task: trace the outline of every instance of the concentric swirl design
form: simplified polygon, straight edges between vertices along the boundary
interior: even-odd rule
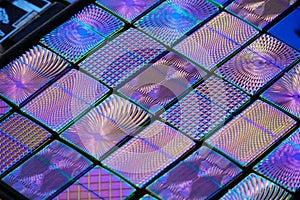
[[[103,40],[103,37],[84,26],[80,24],[74,20],[69,20],[51,32],[41,39],[41,43],[42,43],[72,62],[75,62],[82,57],[82,56],[93,48]]]
[[[107,99],[102,103],[98,106],[92,110],[79,121],[63,133],[62,137],[70,141],[95,157],[99,158],[117,144],[121,140],[128,135],[133,133],[140,126],[149,119],[150,116],[144,111],[126,100],[115,95],[113,95]]]
[[[171,5],[167,3],[164,3],[158,7],[145,16],[135,23],[135,25],[144,31],[148,33],[154,37],[169,45],[171,45],[191,29],[199,22],[197,20],[179,8],[178,9],[175,5]]]
[[[217,12],[218,8],[214,6],[208,2],[204,0],[169,0],[167,1],[174,4],[178,7],[187,13],[202,21],[206,19],[211,15],[216,12]]]
[[[138,186],[142,186],[163,169],[169,165],[186,151],[194,145],[193,141],[171,128],[160,122],[156,121],[145,129],[133,139],[128,142],[103,161],[103,163]]]
[[[291,48],[282,42],[269,35],[265,34],[261,36],[248,46],[249,48],[257,53],[262,57],[272,63],[283,69],[287,67],[292,63],[300,58],[300,53]]]
[[[121,27],[125,24],[112,15],[100,8],[94,5],[89,5],[82,10],[74,16],[75,19],[91,27],[93,30],[98,32],[106,37],[110,35],[114,32],[121,28]]]
[[[221,198],[221,200],[238,200],[249,199],[253,200],[272,199],[290,199],[292,196],[287,192],[272,182],[262,177],[255,174],[250,174],[236,186]]]
[[[239,53],[219,68],[216,72],[224,78],[235,84],[246,91],[251,94],[255,94],[258,90],[272,79],[276,75],[281,71],[280,68],[273,64],[256,53],[251,51],[247,49],[245,49]]]

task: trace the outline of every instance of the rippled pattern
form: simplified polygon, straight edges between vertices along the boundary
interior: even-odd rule
[[[184,11],[184,12],[189,14],[198,19],[202,21],[206,19],[213,14],[218,11],[218,8],[214,6],[210,3],[208,1],[202,0],[166,0],[169,2],[175,5]]]
[[[0,118],[5,114],[7,113],[10,108],[4,101],[0,100]]]
[[[38,200],[48,198],[52,195],[59,189],[66,184],[73,178],[77,176],[85,170],[90,166],[91,166],[91,162],[84,157],[60,142],[55,141],[46,147],[3,178],[3,181],[10,186],[29,199]]]
[[[68,63],[62,59],[62,58],[40,46],[34,46],[18,58],[10,63],[1,70],[0,71],[0,93],[15,103],[19,105],[21,103],[34,93],[51,79],[58,75],[58,74],[68,66]]]
[[[287,0],[283,1],[275,0],[266,1],[262,0],[249,0],[235,0],[232,4],[227,7],[227,9],[235,13],[248,21],[261,28],[265,27],[265,26],[271,22],[278,16],[288,8],[288,7],[296,2],[296,0]]]
[[[243,165],[246,166],[259,156],[265,150],[272,145],[290,129],[296,122],[283,113],[267,104],[261,101],[257,101],[253,104],[233,120],[206,141],[208,143],[222,151]]]
[[[287,67],[294,62],[300,58],[300,53],[291,48],[282,42],[273,37],[265,34],[261,36],[248,46],[250,49],[256,52],[264,58],[275,65],[276,65],[282,69],[286,68]]]
[[[209,132],[218,126],[222,124],[228,115],[226,111],[209,100],[205,98],[197,91],[193,91],[188,95],[174,105],[161,115],[161,118],[165,120],[169,123],[196,139],[201,139]]]
[[[24,106],[23,110],[47,125],[53,129],[53,130],[58,131],[69,122],[87,108],[98,99],[100,98],[108,92],[108,89],[102,84],[78,71],[73,70],[60,79],[53,85],[48,88],[42,93],[40,95]]]
[[[281,144],[267,156],[254,167],[254,170],[263,175],[273,180],[280,185],[293,192],[295,192],[300,186],[300,145],[293,143],[293,140],[299,140],[299,133],[297,130],[291,137],[286,140]],[[287,177],[292,177],[288,179]]]
[[[80,68],[86,71],[92,75],[99,79],[108,85],[114,88],[121,84],[121,83],[129,78],[132,75],[142,68],[165,50],[163,46],[156,42],[152,39],[144,34],[134,29],[129,29],[111,42],[101,48],[82,62],[79,64]]]
[[[165,2],[149,13],[136,22],[135,25],[152,36],[169,45],[171,45],[175,42],[195,26],[199,21],[182,10],[174,5]]]
[[[193,141],[170,127],[158,121],[156,121],[145,129],[135,137],[104,160],[104,164],[129,180],[138,186],[142,186],[175,160],[193,146]]]
[[[227,159],[216,153],[212,150],[206,147],[201,147],[198,151],[190,156],[170,171],[156,181],[148,187],[151,191],[155,193],[164,199],[205,199],[209,198],[221,188],[234,178],[241,173],[241,170]]]
[[[185,59],[173,53],[169,53],[151,66],[132,80],[123,86],[120,90],[121,92],[140,104],[144,107],[152,112],[155,112],[165,106],[177,97],[189,87],[202,78],[206,74],[204,72],[194,65]]]
[[[126,100],[115,95],[112,95],[103,102],[98,106],[85,115],[82,119],[72,126],[62,134],[62,137],[70,141],[81,148],[85,151],[97,158],[99,158],[117,144],[121,140],[128,135],[134,133],[137,128],[138,128],[150,118],[150,115],[143,110],[131,103]]]
[[[110,35],[121,28],[124,24],[124,23],[112,15],[100,8],[94,5],[89,5],[82,10],[74,16],[75,19],[87,25],[93,29],[93,30],[98,32],[106,37]]]
[[[281,199],[291,199],[292,197],[290,194],[272,182],[262,177],[255,174],[251,174],[248,176],[241,182],[221,198],[221,200],[238,200],[249,199],[253,200],[270,199],[278,200]]]
[[[94,199],[104,199],[117,200],[124,199],[131,194],[134,190],[129,184],[122,180],[118,177],[106,170],[100,167],[96,167],[84,175],[76,182],[63,192],[56,197],[55,200],[71,200]]]
[[[250,94],[254,94],[272,79],[281,71],[279,67],[271,63],[267,60],[262,57],[258,54],[249,50],[250,49],[244,49],[223,65],[217,70],[218,74],[229,81],[235,84]]]
[[[60,26],[48,34],[40,40],[40,42],[67,59],[72,62],[76,62],[83,56],[97,45],[103,41],[103,37],[98,34],[90,29],[84,26],[72,19],[71,19]]]
[[[122,17],[128,21],[132,21],[134,20],[140,15],[156,3],[159,1],[157,0],[108,0],[110,1],[104,0],[97,0],[96,2],[100,4],[101,5],[103,5],[114,12]]]

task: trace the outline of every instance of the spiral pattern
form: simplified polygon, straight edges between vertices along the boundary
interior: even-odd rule
[[[103,37],[84,26],[80,24],[74,20],[69,20],[51,32],[41,39],[41,43],[42,43],[72,62],[75,62],[97,45],[103,40]]]
[[[273,78],[281,71],[280,68],[272,64],[267,60],[262,57],[256,53],[251,51],[247,49],[245,49],[239,53],[219,68],[216,72],[224,78],[235,84],[246,91],[251,94],[255,94],[256,92]]]

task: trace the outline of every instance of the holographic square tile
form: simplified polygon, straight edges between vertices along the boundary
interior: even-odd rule
[[[156,8],[136,22],[135,25],[142,30],[148,33],[148,34],[170,46],[189,31],[200,22],[200,21],[195,18],[191,15],[178,7],[167,2],[165,2]]]
[[[78,116],[81,112],[88,108],[94,102],[102,97],[109,91],[107,87],[86,75],[76,70],[72,70],[44,91],[30,102],[23,107],[23,111],[38,119],[43,123],[47,125],[54,130],[57,131],[59,130],[74,118]]]
[[[156,112],[165,106],[185,91],[185,90],[191,86],[205,75],[205,72],[188,61],[180,56],[174,53],[169,53],[140,74],[122,87],[121,87],[119,91],[126,95],[144,107],[152,112]]]
[[[245,19],[255,25],[261,28],[265,27],[265,26],[271,22],[278,16],[283,12],[290,6],[296,2],[296,0],[287,0],[283,1],[277,0],[235,0],[232,4],[227,7],[227,9]]]
[[[76,62],[83,56],[96,46],[102,42],[104,38],[100,35],[89,28],[79,23],[73,19],[66,22],[55,29],[41,39],[40,42],[59,54],[68,60],[72,62]]]
[[[81,69],[86,71],[92,75],[99,79],[111,87],[115,88],[128,78],[146,65],[165,50],[163,46],[156,42],[152,39],[144,34],[134,29],[129,29],[118,37],[103,47],[87,58],[82,62],[79,65]]]
[[[175,5],[186,13],[187,13],[199,20],[202,21],[206,20],[207,18],[218,11],[218,8],[207,1],[205,0],[166,0],[169,2]]]
[[[38,125],[26,118],[18,114],[13,114],[2,122],[0,125],[0,169],[0,174],[6,170],[36,148],[47,140],[51,136],[48,132]]]
[[[206,141],[210,145],[222,151],[244,166],[249,164],[268,148],[281,138],[287,131],[295,125],[295,121],[283,113],[267,104],[261,101],[257,101],[244,111]]]
[[[84,157],[65,145],[57,141],[54,141],[35,155],[25,162],[2,179],[4,182],[16,190],[29,199],[35,200],[46,199],[52,195],[59,189],[81,173],[93,164]]]
[[[74,200],[79,199],[77,200],[86,199],[104,199],[117,200],[124,199],[134,192],[134,188],[124,181],[115,175],[108,171],[100,167],[96,167],[83,176],[76,182],[54,199],[57,200],[67,200],[71,199]]]
[[[158,195],[163,199],[206,199],[210,198],[223,187],[229,182],[238,176],[242,171],[237,166],[227,159],[208,148],[203,146],[196,152],[190,156],[185,160],[172,169],[148,187],[148,189]]]
[[[244,179],[237,185],[232,189],[227,192],[221,199],[222,200],[229,200],[256,199],[270,199],[270,198],[275,200],[283,199],[287,200],[292,198],[292,196],[287,192],[272,182],[262,177],[252,173],[252,174],[249,175]]]
[[[284,69],[300,58],[300,53],[296,51],[279,40],[269,35],[265,34],[264,34],[257,39],[248,46],[249,48],[260,55],[267,60],[275,65],[276,65],[282,69]]]
[[[300,164],[300,147],[299,142],[300,140],[299,129],[295,132],[268,155],[254,167],[254,170],[266,177],[272,180],[276,183],[293,192],[294,192],[300,188],[300,172],[299,168]],[[288,179],[287,177],[292,177]]]
[[[142,14],[151,7],[155,5],[155,4],[159,2],[159,0],[111,0],[110,1],[104,0],[98,0],[95,2],[106,7],[120,16],[126,20],[130,22],[134,20],[139,16]]]
[[[232,58],[220,67],[217,71],[218,74],[227,80],[236,85],[250,94],[254,94],[271,80],[279,73],[281,72],[281,69],[277,66],[271,63],[263,57],[256,53],[248,49],[244,49]]]
[[[0,100],[0,118],[5,114],[7,113],[10,108],[4,101]]]
[[[68,66],[68,63],[60,57],[44,48],[40,46],[34,46],[18,58],[10,63],[2,69],[0,71],[0,93],[15,103],[19,105],[21,103],[49,81],[51,79],[52,79]]]
[[[232,113],[238,109],[251,98],[237,88],[235,87],[230,83],[216,77],[212,76],[206,80],[196,88],[196,91],[212,102],[213,102],[224,109],[230,113]]]
[[[124,24],[123,22],[99,7],[91,4],[80,11],[74,16],[74,19],[79,21],[88,26],[105,37],[106,37],[112,34],[121,28]]]
[[[104,165],[105,165],[138,186],[142,186],[144,185],[162,170],[181,156],[194,145],[194,142],[174,129],[158,121],[155,121],[135,137],[104,160]]]
[[[63,138],[78,146],[80,148],[87,152],[94,157],[99,158],[104,154],[115,146],[119,142],[127,136],[133,133],[144,123],[150,118],[150,115],[145,111],[126,100],[122,98],[115,95],[112,95],[104,101],[98,106],[89,112],[81,119],[64,132],[61,136]]]
[[[219,125],[221,125],[225,120],[229,113],[206,98],[200,93],[196,90],[195,90],[189,94],[162,114],[160,117],[172,125],[181,130],[185,133],[198,140],[202,139],[204,136]]]

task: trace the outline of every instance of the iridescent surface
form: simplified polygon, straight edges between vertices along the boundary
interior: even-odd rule
[[[212,150],[208,148],[203,146],[197,152],[193,154],[183,161],[178,165],[156,181],[148,187],[151,191],[155,193],[164,199],[206,199],[210,197],[230,181],[235,178],[243,171],[234,164],[227,159],[218,154]]]
[[[108,0],[110,1],[104,0],[97,0],[96,2],[106,7],[122,17],[128,21],[132,21],[160,0]]]
[[[49,81],[59,74],[63,70],[68,66],[68,63],[60,57],[48,50],[40,46],[35,46],[27,51],[17,59],[13,61],[6,66],[0,70],[0,93],[12,101],[17,104],[21,103],[35,92]]]
[[[124,23],[112,15],[100,8],[94,5],[89,5],[82,10],[73,17],[77,20],[78,20],[86,25],[90,27],[95,31],[96,31],[106,37],[110,35],[121,28],[124,24]]]
[[[40,41],[42,43],[68,60],[72,62],[76,62],[84,55],[93,48],[100,43],[101,43],[104,38],[100,35],[87,27],[79,23],[75,19],[71,19],[60,26],[42,38]]]
[[[149,114],[145,111],[124,99],[113,94],[98,106],[92,110],[87,114],[79,121],[73,125],[61,135],[63,138],[68,140],[81,148],[85,151],[97,158],[99,158],[105,153],[113,147],[121,140],[128,135],[134,133],[137,128],[138,128],[150,118]]]
[[[165,2],[153,10],[135,23],[137,27],[146,32],[152,36],[169,45],[171,45],[195,26],[199,21],[175,5],[170,4]]]
[[[99,79],[105,83],[109,86],[115,88],[129,77],[142,68],[166,49],[163,46],[144,34],[136,30],[131,28],[112,41],[107,44],[103,47],[98,50],[79,64],[80,68],[86,71],[92,75]]]
[[[72,70],[54,84],[52,85],[28,104],[23,107],[23,110],[47,125],[56,131],[60,130],[60,129],[87,108],[98,99],[100,98],[108,92],[108,89],[103,85],[95,80],[80,72],[76,70]]]
[[[255,174],[250,174],[236,186],[220,199],[223,200],[235,200],[250,199],[254,200],[269,199],[277,200],[282,199],[291,199],[291,195],[287,192],[275,184],[268,180],[262,177]]]
[[[254,170],[263,175],[273,180],[278,184],[293,192],[295,192],[300,186],[300,145],[293,142],[293,140],[299,141],[300,137],[299,134],[299,130],[294,133],[291,137],[287,139],[274,150],[260,162],[254,167]],[[288,179],[287,177],[292,177]]]
[[[156,112],[164,106],[165,106],[173,100],[183,92],[189,87],[202,78],[206,73],[185,59],[178,55],[173,53],[169,53],[143,72],[122,87],[119,92],[121,92],[140,104],[144,107],[152,112]]]
[[[218,63],[224,59],[240,47],[240,45],[247,41],[257,34],[256,30],[232,15],[223,12],[195,32],[190,36],[178,44],[175,49],[197,62],[202,66],[210,70]]]
[[[88,168],[92,164],[87,159],[62,143],[55,141],[46,147],[3,178],[3,181],[22,194],[26,197],[33,200],[38,200],[47,198],[54,194],[56,191],[66,184],[73,178]]]
[[[9,109],[9,107],[4,101],[0,100],[0,117],[2,117],[6,112],[7,114],[7,112]]]
[[[0,124],[0,175],[6,170],[30,152],[31,152],[50,137],[49,133],[38,125],[28,119],[17,114],[13,114],[8,118]]]
[[[150,195],[146,195],[141,198],[139,199],[142,200],[156,200],[158,199]]]
[[[129,180],[138,186],[142,186],[155,176],[158,173],[173,162],[194,145],[194,142],[174,129],[158,121],[155,121],[135,137],[109,156],[103,163],[108,167],[112,169],[122,176]]]
[[[76,182],[63,192],[56,197],[55,200],[74,200],[79,199],[77,200],[88,199],[104,199],[117,200],[124,199],[128,196],[134,191],[133,187],[115,175],[108,171],[100,167],[96,167],[84,175]]]
[[[273,144],[287,132],[296,122],[283,113],[267,104],[261,101],[257,101],[221,129],[206,141],[214,147],[224,152],[244,166],[249,164],[265,150]]]
[[[278,0],[267,0],[269,1],[261,0],[235,0],[232,4],[227,7],[227,9],[235,13],[248,21],[261,28],[265,27],[265,26],[271,22],[279,15],[283,12],[291,5],[297,1],[295,0],[286,0],[282,1]]]

